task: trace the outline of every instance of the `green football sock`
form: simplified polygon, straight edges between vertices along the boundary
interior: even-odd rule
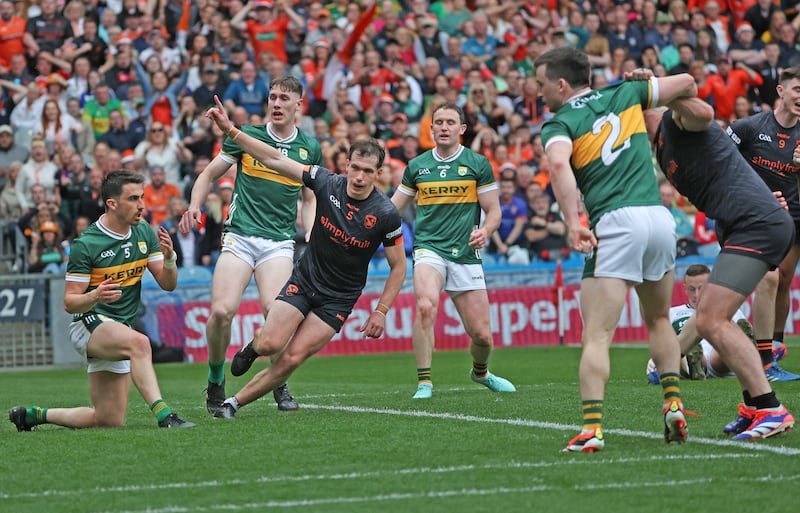
[[[32,406],[34,407],[26,408],[26,412],[25,423],[30,426],[42,424],[46,424],[46,417],[48,409],[36,406]]]
[[[173,412],[162,399],[158,399],[150,407],[151,410],[156,417],[159,422],[163,420]]]
[[[209,370],[208,377],[208,381],[220,385],[223,383],[225,378],[224,373],[224,367],[225,361],[223,360],[222,362],[215,364],[208,361]]]

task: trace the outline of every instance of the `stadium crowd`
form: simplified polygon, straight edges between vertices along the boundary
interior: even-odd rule
[[[530,0],[398,0],[320,3],[310,0],[85,0],[0,0],[0,213],[6,242],[24,236],[24,264],[32,271],[63,272],[71,241],[104,211],[99,188],[106,173],[123,167],[145,175],[147,218],[153,228],[166,227],[173,239],[179,266],[213,265],[219,252],[220,234],[233,191],[235,167],[217,184],[205,203],[203,223],[186,236],[176,226],[187,206],[194,180],[220,150],[225,137],[203,114],[218,94],[236,125],[264,123],[269,80],[289,74],[302,80],[307,95],[296,124],[320,142],[325,167],[341,172],[350,143],[371,136],[386,144],[388,170],[379,186],[391,196],[409,160],[434,146],[430,131],[432,109],[446,101],[462,105],[468,123],[461,143],[488,158],[499,183],[503,220],[488,249],[504,262],[524,264],[570,258],[564,226],[556,205],[540,135],[541,125],[551,116],[540,97],[532,63],[547,49],[570,45],[586,51],[593,67],[594,88],[620,81],[624,72],[646,66],[658,76],[688,72],[696,78],[699,96],[713,105],[720,125],[773,107],[777,99],[776,83],[783,68],[800,64],[798,1],[748,0]],[[675,216],[679,231],[679,255],[713,255],[718,249],[711,221],[667,186],[661,197]],[[404,219],[412,227],[413,208]]]

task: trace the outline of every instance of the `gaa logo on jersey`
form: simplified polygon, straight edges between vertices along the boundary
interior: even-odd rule
[[[457,172],[459,176],[464,176],[467,174],[468,170],[469,169],[465,166],[458,166],[458,168]]]
[[[140,253],[145,254],[147,253],[147,243],[143,241],[139,241],[138,244],[138,246]]]
[[[301,148],[298,150],[299,158],[302,160],[307,160],[308,158],[308,152],[305,148]]]
[[[377,220],[376,216],[372,215],[367,215],[365,218],[365,223],[364,223],[367,228],[370,229],[374,227],[377,221]]]

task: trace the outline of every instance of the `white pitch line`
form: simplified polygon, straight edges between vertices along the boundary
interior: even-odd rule
[[[459,414],[430,412],[415,410],[382,409],[354,406],[346,406],[307,404],[303,404],[303,408],[346,412],[406,416],[412,417],[433,418],[469,422],[501,424],[557,430],[570,432],[579,430],[583,427],[577,425],[554,423],[523,419],[498,419]],[[701,437],[691,437],[689,442],[708,445],[728,447],[756,451],[772,452],[780,455],[793,456],[800,455],[800,449],[781,446],[775,446],[764,443],[741,442]],[[663,435],[650,432],[636,431],[624,429],[609,429],[603,431],[607,434],[654,439],[663,439]]]
[[[190,506],[172,505],[159,508],[149,508],[145,510],[128,510],[120,511],[108,510],[102,513],[179,513],[201,511],[230,511],[260,509],[303,507],[338,504],[369,503],[427,498],[432,499],[443,499],[451,497],[476,496],[491,496],[513,494],[525,494],[563,490],[564,488],[548,485],[538,485],[526,487],[501,487],[480,489],[476,488],[453,490],[446,490],[415,493],[395,493],[355,497],[334,497],[314,499],[270,501],[255,503],[214,505],[210,506]],[[636,483],[626,482],[616,482],[601,484],[589,484],[583,483],[566,488],[567,490],[584,491],[588,489],[597,490],[650,488],[678,487],[706,485],[715,481],[711,478],[692,479]],[[775,476],[769,481],[797,481],[800,476]],[[736,481],[752,483],[752,478],[740,478]],[[731,480],[726,478],[726,483]]]
[[[441,474],[490,470],[510,470],[548,468],[563,466],[606,465],[653,462],[728,459],[755,458],[760,455],[740,453],[700,455],[693,454],[679,455],[657,455],[641,458],[602,458],[566,459],[550,462],[511,462],[499,464],[464,465],[437,467],[418,467],[379,471],[289,476],[284,475],[274,476],[258,476],[247,479],[236,479],[193,482],[183,482],[161,483],[146,485],[128,485],[108,487],[98,487],[85,489],[51,490],[15,493],[0,493],[0,500],[14,500],[24,498],[85,496],[93,494],[134,493],[168,490],[238,486],[249,486],[268,483],[320,481],[331,480],[361,480],[380,477],[428,474]]]

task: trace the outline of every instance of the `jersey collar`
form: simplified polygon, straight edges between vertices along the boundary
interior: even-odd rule
[[[432,149],[432,154],[435,160],[443,162],[451,162],[457,159],[462,153],[464,149],[464,145],[459,145],[458,150],[448,157],[444,158],[439,155],[436,148]]]
[[[292,142],[298,135],[298,131],[297,127],[293,127],[293,131],[288,137],[284,138],[280,138],[272,129],[272,122],[269,122],[266,126],[266,130],[268,134],[275,142],[286,143]]]
[[[96,223],[99,229],[105,234],[112,238],[119,240],[125,240],[131,238],[131,231],[130,227],[126,234],[120,234],[113,231],[103,224],[103,220],[106,214],[103,214],[97,221]]]

